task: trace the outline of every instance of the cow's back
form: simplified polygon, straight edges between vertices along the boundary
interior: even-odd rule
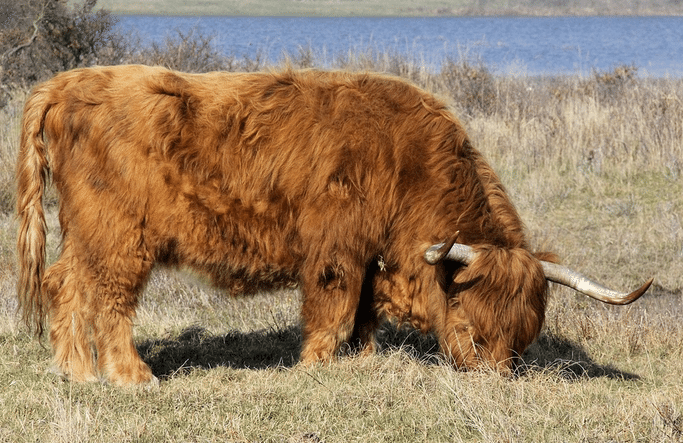
[[[245,280],[265,283],[296,280],[303,259],[325,248],[358,249],[361,256],[388,255],[389,244],[404,255],[420,256],[420,248],[451,235],[467,218],[485,224],[486,198],[476,165],[480,155],[470,147],[463,129],[441,101],[402,80],[374,74],[307,71],[271,73],[229,73],[185,74],[141,65],[75,70],[52,79],[55,103],[46,122],[46,135],[61,137],[53,153],[55,180],[75,212],[80,204],[102,204],[102,211],[121,211],[145,223],[145,240],[159,261],[188,262],[202,268],[215,269],[214,275],[243,275]],[[472,240],[491,234],[477,225]],[[457,189],[459,180],[476,189]],[[72,187],[87,187],[89,192],[78,192]],[[315,238],[317,231],[325,231],[326,237]]]

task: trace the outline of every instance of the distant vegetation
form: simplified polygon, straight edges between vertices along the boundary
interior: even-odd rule
[[[388,326],[379,338],[384,351],[373,357],[347,357],[312,369],[295,366],[301,336],[298,315],[301,295],[296,291],[230,298],[185,275],[158,269],[151,278],[138,311],[135,332],[139,351],[163,383],[156,391],[122,390],[105,384],[67,384],[49,373],[50,353],[17,325],[15,293],[16,273],[15,255],[14,172],[22,109],[29,86],[61,70],[94,64],[147,63],[188,71],[277,69],[284,66],[315,68],[322,57],[307,48],[278,63],[262,57],[236,58],[216,52],[208,36],[178,33],[161,44],[144,47],[114,32],[114,17],[90,2],[69,8],[53,0],[0,0],[0,42],[2,99],[0,105],[0,413],[0,441],[34,442],[233,441],[343,442],[354,441],[569,441],[679,441],[683,440],[683,118],[683,78],[640,79],[637,66],[620,66],[586,76],[510,77],[493,75],[487,66],[468,59],[445,60],[439,72],[428,72],[411,57],[368,49],[337,57],[332,64],[337,69],[382,71],[406,78],[444,98],[463,121],[473,142],[500,175],[527,226],[533,246],[555,252],[567,263],[618,289],[633,288],[654,275],[654,289],[635,304],[624,308],[602,306],[553,286],[546,324],[537,342],[524,355],[519,376],[508,380],[491,373],[453,371],[434,354],[435,341],[409,330]],[[49,260],[60,250],[54,191],[48,195]],[[480,1],[484,5],[514,3]]]
[[[100,0],[101,6],[117,14],[172,15],[272,16],[479,16],[502,15],[546,16],[561,15],[674,15],[683,13],[683,2],[679,0],[424,0],[323,0],[216,0],[201,2],[191,2],[180,0]]]
[[[122,61],[129,52],[129,46],[124,42],[124,38],[114,33],[115,17],[103,10],[95,11],[96,0],[88,0],[73,6],[68,6],[63,2],[55,0],[0,0],[0,78],[5,93],[10,86],[29,86],[37,81],[43,80],[60,71],[100,63],[113,63]]]

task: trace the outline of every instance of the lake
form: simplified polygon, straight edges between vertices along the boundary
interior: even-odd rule
[[[187,33],[193,30],[205,36],[213,36],[217,49],[228,55],[253,57],[259,52],[273,62],[280,60],[284,53],[297,54],[300,48],[311,48],[324,65],[330,63],[338,56],[352,51],[361,52],[369,49],[401,53],[425,65],[427,69],[438,70],[443,60],[449,58],[457,60],[464,56],[474,61],[482,60],[494,73],[528,75],[561,74],[590,74],[592,69],[608,70],[622,64],[633,64],[638,67],[640,76],[683,76],[683,17],[474,17],[382,18],[233,17],[189,17],[121,16],[118,26],[123,33],[139,36],[143,44],[162,43],[177,30]]]

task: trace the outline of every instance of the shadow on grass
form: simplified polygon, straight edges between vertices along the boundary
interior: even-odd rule
[[[245,369],[262,369],[276,367],[291,367],[298,363],[302,338],[301,329],[296,326],[279,329],[262,330],[245,333],[232,331],[224,335],[213,335],[199,326],[192,326],[185,329],[177,336],[148,340],[138,344],[137,348],[143,360],[150,366],[155,376],[162,379],[196,368],[207,369],[220,366]],[[430,335],[426,336],[408,328],[397,328],[388,324],[378,332],[378,341],[383,351],[400,348],[414,358],[427,364],[438,364],[441,360],[436,339]],[[348,344],[339,354],[351,354],[355,351]]]
[[[582,346],[565,338],[546,333],[542,333],[538,338],[525,352],[522,357],[523,363],[518,370],[519,376],[535,372],[550,370],[556,372],[563,378],[571,380],[587,377],[592,378],[604,377],[612,379],[631,380],[640,380],[640,376],[620,370],[611,364],[603,365],[596,363],[585,350]]]
[[[178,336],[150,340],[140,343],[137,347],[141,357],[150,367],[156,377],[163,379],[192,368],[202,368],[207,369],[220,366],[240,368],[262,369],[279,366],[290,367],[297,363],[300,351],[301,335],[300,328],[290,327],[283,329],[263,330],[245,333],[239,332],[230,332],[224,335],[212,335],[199,326],[191,326],[182,331]]]
[[[212,335],[199,326],[192,326],[182,331],[178,336],[151,340],[140,343],[137,347],[142,358],[151,368],[156,377],[163,379],[196,368],[207,369],[220,366],[247,369],[262,369],[276,367],[292,367],[298,362],[302,337],[300,327],[291,326],[283,329],[263,330],[245,333],[231,332],[224,335]],[[550,370],[567,379],[606,377],[615,379],[638,380],[640,376],[621,371],[610,365],[601,365],[594,362],[581,346],[561,337],[541,333],[540,338],[522,355],[522,363],[517,371],[520,376],[537,372]],[[383,352],[388,350],[401,349],[411,357],[427,365],[440,364],[444,361],[439,352],[438,342],[433,335],[424,335],[412,329],[386,325],[378,334],[378,341]],[[348,346],[341,354],[351,352]]]

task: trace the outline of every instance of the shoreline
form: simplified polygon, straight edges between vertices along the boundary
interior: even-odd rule
[[[683,15],[683,5],[644,5],[640,2],[624,5],[585,5],[577,4],[567,7],[533,7],[508,1],[506,6],[474,7],[435,0],[426,0],[416,7],[414,3],[397,0],[382,1],[378,0],[349,1],[337,0],[314,0],[290,1],[262,0],[244,1],[216,0],[198,5],[177,0],[151,0],[143,3],[124,0],[99,0],[95,9],[104,9],[114,15],[189,16],[264,17],[323,17],[350,18],[367,17],[378,18],[382,17],[393,18],[405,17],[409,18],[466,17],[517,17],[521,18],[542,17],[597,17],[606,16],[635,17],[675,17]],[[78,0],[68,0],[72,4],[76,4]]]
[[[236,13],[201,13],[190,11],[183,13],[176,11],[172,13],[106,9],[114,16],[152,16],[175,17],[227,17],[244,18],[267,17],[298,18],[459,18],[496,18],[500,17],[511,18],[551,18],[574,17],[631,17],[635,18],[678,17],[683,16],[683,12],[677,13],[596,13],[576,14],[572,13],[552,14],[498,13],[492,12],[488,13],[436,14],[423,15],[419,14],[390,14],[380,15],[326,14],[264,14],[246,13],[242,14]]]

